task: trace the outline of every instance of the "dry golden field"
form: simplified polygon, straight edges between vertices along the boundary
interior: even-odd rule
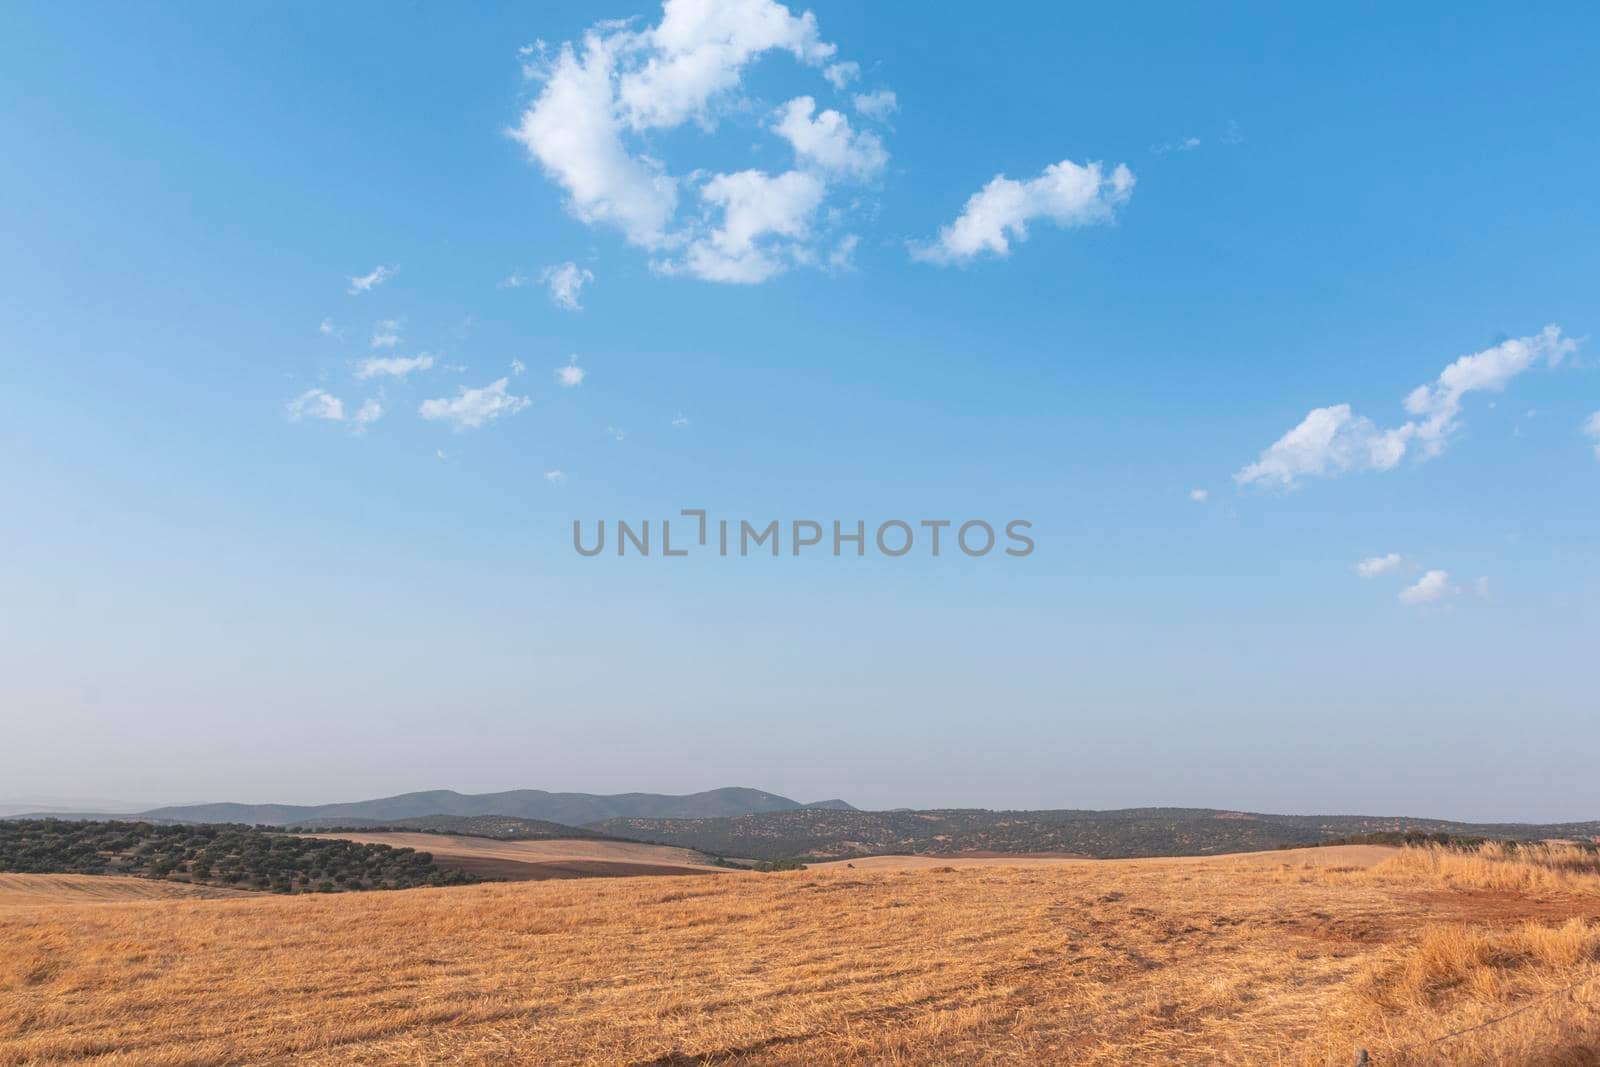
[[[726,868],[713,867],[706,856],[686,848],[610,840],[576,839],[509,841],[462,835],[378,831],[298,835],[309,837],[329,837],[431,853],[438,865],[459,868],[487,878],[516,881],[561,878],[722,873]]]
[[[1376,1064],[1591,1064],[1600,1062],[1600,982],[1568,988],[1600,970],[1600,879],[1589,856],[1556,846],[1533,858],[1361,847],[1195,860],[1110,861],[878,860],[785,873],[535,882],[341,895],[0,907],[0,1063],[94,1060],[122,1065],[257,1063],[913,1064],[1352,1063],[1362,1047]]]

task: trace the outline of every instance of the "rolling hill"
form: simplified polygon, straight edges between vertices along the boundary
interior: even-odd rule
[[[644,793],[609,795],[521,790],[482,794],[464,794],[449,790],[424,791],[349,803],[314,805],[220,803],[163,807],[140,813],[135,817],[151,821],[198,823],[238,823],[250,825],[367,824],[431,816],[504,816],[578,826],[619,818],[680,819],[729,817],[766,812],[799,810],[808,806],[783,796],[749,788],[727,787],[681,796]],[[841,800],[819,802],[829,810],[853,810]]]
[[[1334,816],[1291,816],[1202,809],[1146,808],[1102,811],[1074,810],[1010,811],[967,809],[874,812],[807,809],[708,819],[609,819],[592,827],[610,835],[692,848],[714,855],[761,860],[801,857],[838,858],[876,854],[1061,853],[1103,858],[1218,854],[1318,844],[1360,835],[1407,831],[1518,840],[1592,838],[1600,834],[1600,822],[1549,824],[1485,824],[1402,817]]]

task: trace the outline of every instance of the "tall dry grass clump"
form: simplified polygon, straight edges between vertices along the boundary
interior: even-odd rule
[[[1454,887],[1484,889],[1518,893],[1600,893],[1600,851],[1559,843],[1513,845],[1491,842],[1469,851],[1433,845],[1407,847],[1370,871],[1373,877],[1437,883]]]

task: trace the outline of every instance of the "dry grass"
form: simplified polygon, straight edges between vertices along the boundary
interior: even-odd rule
[[[0,907],[53,907],[73,903],[198,899],[237,899],[257,896],[253,892],[220,887],[199,886],[170,881],[157,881],[139,877],[58,874],[0,874]]]
[[[1433,847],[1403,849],[1373,873],[1402,879],[1436,882],[1455,887],[1489,889],[1521,893],[1600,893],[1600,853],[1565,844],[1544,844],[1511,848],[1492,842],[1470,852]]]
[[[332,896],[0,909],[0,1063],[96,1060],[117,1064],[306,1063],[880,1064],[1225,1062],[1346,1064],[1364,1046],[1378,1063],[1600,1063],[1600,993],[1594,986],[1538,1001],[1600,967],[1600,877],[1519,856],[1484,861],[1551,872],[1472,875],[1437,856],[1318,851],[1186,862],[975,864],[503,885]],[[1428,1041],[1521,1008],[1510,1020],[1436,1044]]]

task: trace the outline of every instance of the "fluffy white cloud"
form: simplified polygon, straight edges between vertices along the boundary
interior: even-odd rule
[[[547,286],[552,303],[568,310],[582,310],[579,298],[582,288],[595,279],[593,273],[570,261],[547,267],[542,271],[540,281]]]
[[[1576,342],[1562,336],[1559,326],[1551,325],[1535,335],[1506,341],[1487,350],[1459,358],[1442,371],[1435,382],[1415,388],[1405,399],[1405,410],[1416,418],[1390,429],[1380,429],[1369,418],[1355,415],[1347,403],[1312,410],[1301,423],[1263,451],[1257,461],[1243,468],[1233,476],[1238,485],[1288,489],[1306,477],[1333,477],[1353,471],[1384,471],[1394,468],[1412,448],[1421,459],[1439,455],[1458,426],[1464,396],[1474,391],[1501,391],[1513,378],[1542,361],[1553,367],[1577,349]]]
[[[964,263],[985,252],[1001,256],[1009,255],[1011,240],[1026,240],[1028,223],[1039,218],[1067,228],[1112,222],[1117,208],[1126,203],[1133,191],[1135,175],[1121,163],[1107,175],[1099,161],[1081,165],[1065,160],[1047,167],[1039,176],[1023,182],[998,175],[968,199],[956,221],[942,228],[933,242],[913,248],[913,257],[938,264]]]
[[[1190,491],[1188,495],[1190,500],[1197,503],[1206,503],[1209,498],[1209,491],[1203,488],[1195,488]]]
[[[435,361],[432,355],[424,353],[413,357],[374,357],[363,360],[358,365],[354,375],[359,381],[381,376],[389,376],[404,378],[414,371],[431,369]]]
[[[854,95],[853,102],[855,109],[864,116],[879,122],[886,122],[890,115],[898,111],[897,95],[891,90],[883,89],[874,92]]]
[[[871,132],[852,130],[847,118],[835,110],[825,110],[812,119],[815,103],[811,96],[801,96],[787,102],[780,110],[774,130],[791,144],[798,161],[806,167],[850,176],[859,179],[868,179],[879,173],[887,163],[888,156],[879,138]]]
[[[404,321],[397,319],[375,321],[370,343],[370,347],[374,349],[395,347],[401,341],[400,332]]]
[[[555,378],[560,385],[565,388],[571,388],[581,385],[586,376],[586,371],[577,365],[576,361],[577,357],[575,356],[570,359],[568,364],[559,368],[555,372]]]
[[[321,336],[338,337],[340,333],[331,318],[324,318],[319,325],[318,331]]]
[[[561,469],[552,469],[546,471],[544,474],[545,479],[551,484],[559,487],[565,484],[567,480],[566,474]]]
[[[1423,605],[1438,602],[1456,594],[1459,590],[1451,584],[1448,572],[1444,570],[1429,570],[1417,582],[1401,591],[1398,595],[1400,602],[1407,605]]]
[[[366,275],[350,277],[347,292],[351,295],[358,295],[381,285],[392,277],[398,270],[398,266],[392,267],[383,265],[379,265]]]
[[[1397,553],[1390,553],[1385,555],[1369,557],[1357,563],[1354,567],[1355,572],[1362,578],[1373,578],[1397,570],[1403,563],[1402,557]]]
[[[510,368],[513,374],[519,376],[525,373],[527,368],[525,363],[522,360],[513,358],[510,363]]]
[[[1584,434],[1596,440],[1594,448],[1596,459],[1600,461],[1600,410],[1591,415],[1585,424]]]
[[[457,431],[479,428],[502,417],[516,414],[531,404],[531,398],[511,395],[508,390],[509,379],[503,377],[488,385],[480,388],[459,387],[457,396],[426,400],[419,406],[419,414],[425,419],[451,422]]]
[[[794,247],[774,238],[804,238],[809,232],[812,219],[825,194],[824,182],[813,174],[793,170],[774,177],[760,171],[752,170],[715,176],[702,187],[701,196],[707,204],[721,208],[721,223],[688,245],[681,269],[706,280],[741,283],[759,283],[783,271],[795,257]],[[677,270],[673,265],[657,263],[657,269],[669,274]]]
[[[342,421],[344,417],[343,403],[340,399],[319,388],[312,388],[297,396],[286,405],[287,416],[292,421],[300,421],[306,419],[317,419],[331,421]]]
[[[579,45],[567,43],[527,68],[544,86],[511,133],[565,192],[568,209],[583,222],[617,227],[632,244],[652,252],[656,271],[728,282],[759,282],[795,263],[822,263],[819,242],[832,235],[815,232],[811,218],[831,183],[876,174],[887,157],[876,135],[855,132],[838,112],[826,111],[812,120],[813,102],[774,129],[794,144],[800,175],[745,170],[729,174],[692,169],[680,177],[645,152],[649,135],[693,122],[710,134],[729,104],[736,101],[746,67],[767,52],[786,53],[842,88],[859,70],[854,64],[825,65],[837,49],[822,39],[812,13],[797,14],[775,0],[665,0],[659,24],[636,29],[631,23],[601,22],[590,28]],[[687,190],[704,210],[680,220],[679,203]]]

